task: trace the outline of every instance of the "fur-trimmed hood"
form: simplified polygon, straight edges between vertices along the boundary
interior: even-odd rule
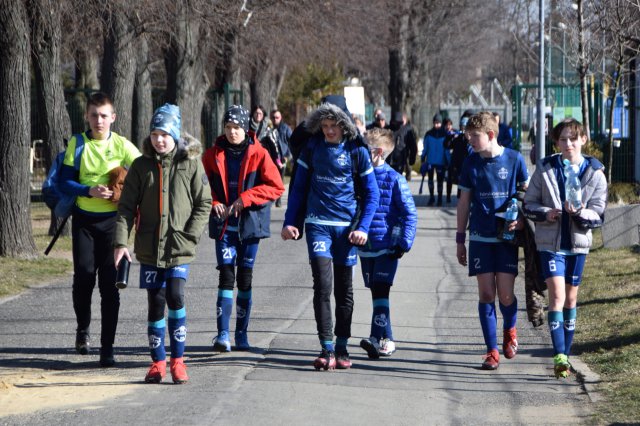
[[[306,127],[309,132],[313,134],[321,131],[321,122],[326,119],[333,120],[342,128],[344,137],[349,140],[355,139],[357,137],[358,133],[357,129],[351,118],[340,108],[334,104],[324,103],[306,119]]]
[[[175,158],[179,160],[186,157],[189,160],[193,160],[201,157],[203,151],[201,142],[186,132],[177,142],[176,147]],[[157,154],[151,143],[150,137],[147,137],[143,142],[142,151],[143,155],[150,158],[155,158]]]

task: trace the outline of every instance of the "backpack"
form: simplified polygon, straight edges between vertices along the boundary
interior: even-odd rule
[[[63,166],[66,149],[59,153],[52,164],[42,187],[42,194],[44,201],[49,208],[54,211],[55,215],[60,218],[67,218],[71,213],[76,200],[76,196],[63,193],[60,189],[60,172]],[[79,172],[80,166],[80,162],[85,142],[82,134],[75,134],[76,143],[74,161],[74,169]]]

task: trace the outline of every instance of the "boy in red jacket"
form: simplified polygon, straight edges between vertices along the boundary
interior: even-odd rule
[[[213,340],[214,351],[230,352],[229,325],[233,302],[233,283],[237,280],[235,344],[236,350],[250,350],[247,333],[252,303],[252,273],[260,239],[270,237],[269,227],[271,202],[279,198],[284,189],[279,171],[267,152],[256,139],[248,137],[249,123],[249,112],[241,106],[232,105],[223,117],[224,134],[218,137],[214,145],[206,151],[203,157],[204,168],[210,183],[213,201],[209,224],[209,236],[215,240],[219,286],[217,302],[217,335]]]

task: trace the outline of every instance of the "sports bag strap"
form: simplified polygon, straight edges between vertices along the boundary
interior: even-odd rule
[[[74,159],[74,168],[78,171],[80,170],[80,166],[81,158],[84,147],[85,142],[84,137],[82,133],[81,133],[73,135],[75,136],[76,141]]]

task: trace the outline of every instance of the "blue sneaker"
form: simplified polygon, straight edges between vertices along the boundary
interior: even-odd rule
[[[246,331],[244,332],[235,332],[235,349],[239,351],[248,351],[251,349],[250,345],[248,341],[248,336]]]
[[[213,338],[212,342],[214,351],[223,352],[231,352],[231,346],[228,333],[227,331],[221,331],[220,334]]]

